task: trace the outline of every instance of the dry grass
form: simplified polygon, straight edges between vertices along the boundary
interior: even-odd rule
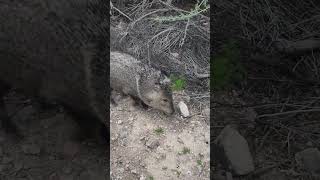
[[[140,3],[135,3],[129,4],[121,10],[121,15],[124,14],[129,20],[125,30],[127,33],[126,41],[131,47],[133,54],[141,58],[146,57],[149,64],[155,63],[152,58],[153,55],[165,54],[169,60],[173,58],[172,52],[184,57],[175,60],[182,61],[182,66],[186,66],[182,74],[196,76],[193,70],[197,68],[198,75],[209,74],[209,38],[209,18],[200,13],[189,16],[190,12],[165,3],[165,1],[155,0],[153,1],[137,1]],[[170,62],[161,62],[165,66],[169,66]],[[177,73],[182,70],[176,69]],[[119,22],[119,18],[114,21]],[[167,69],[171,69],[175,67],[170,67]]]
[[[298,167],[294,159],[294,154],[310,145],[314,147],[320,147],[320,91],[319,84],[320,57],[319,48],[298,54],[289,54],[279,53],[275,47],[275,43],[279,41],[297,41],[309,39],[320,40],[320,6],[318,1],[312,0],[301,1],[259,0],[235,0],[223,1],[214,1],[213,23],[219,24],[220,28],[213,28],[213,34],[217,34],[215,45],[218,47],[223,45],[225,37],[231,37],[242,43],[240,61],[245,65],[248,72],[248,80],[236,89],[242,98],[246,100],[246,104],[232,104],[217,102],[215,107],[229,109],[234,108],[238,109],[253,108],[257,113],[255,128],[249,134],[256,139],[254,151],[256,156],[263,160],[258,162],[258,167],[262,167],[267,164],[278,164],[281,170],[290,175],[294,179],[308,179],[308,175]],[[253,61],[251,57],[257,53],[277,57],[276,61],[271,62],[271,58],[266,58],[266,62]],[[221,126],[222,122],[218,121],[217,126]],[[296,173],[296,178],[292,175]],[[218,52],[218,48],[214,53]]]
[[[167,1],[157,0],[153,0],[135,1],[128,1],[124,4],[120,1],[113,1],[112,20],[114,27],[118,27],[116,31],[120,36],[114,40],[117,48],[140,58],[140,60],[163,71],[169,75],[176,75],[181,76],[187,79],[187,91],[199,91],[199,98],[195,97],[195,101],[201,99],[203,103],[205,101],[209,102],[209,98],[200,98],[209,91],[209,77],[210,43],[209,17],[206,16],[210,7],[205,0],[200,1],[198,5],[192,1],[183,1],[192,9],[182,9],[174,4],[167,4]],[[122,21],[122,26],[118,24]]]

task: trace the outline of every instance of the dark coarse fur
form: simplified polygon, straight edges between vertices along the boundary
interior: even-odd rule
[[[82,118],[86,124],[95,124],[94,118],[104,124],[107,114],[107,95],[108,69],[107,52],[109,47],[108,42],[108,2],[100,0],[57,0],[53,1],[49,0],[40,0],[20,1],[2,0],[0,5],[0,80],[10,85],[15,88],[22,90],[26,94],[35,97],[40,97],[49,102],[54,101],[60,103],[77,116]]]
[[[138,60],[128,54],[120,52],[114,51],[110,51],[110,84],[112,89],[116,90],[140,99],[147,105],[171,115],[174,111],[171,92],[170,92],[168,84],[162,83],[165,77],[161,72],[149,66],[142,63]]]

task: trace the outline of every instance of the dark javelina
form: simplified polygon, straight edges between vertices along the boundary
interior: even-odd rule
[[[168,86],[166,82],[165,83],[166,78],[161,72],[149,66],[143,64],[139,61],[133,57],[127,54],[115,51],[110,51],[110,85],[112,89],[116,90],[140,99],[147,105],[154,108],[162,111],[168,114],[172,114],[174,111],[172,100],[172,96]]]
[[[100,0],[40,0],[20,1],[2,0],[0,5],[0,80],[13,87],[23,90],[25,94],[60,103],[80,117],[87,116],[86,120],[88,124],[94,124],[98,120],[105,123],[106,112],[108,73],[107,51],[109,47],[107,25],[108,2]]]

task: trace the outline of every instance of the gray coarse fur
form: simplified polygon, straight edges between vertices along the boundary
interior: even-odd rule
[[[106,106],[107,102],[108,63],[106,54],[108,47],[108,30],[106,20],[108,20],[107,13],[108,2],[100,0],[72,0],[68,1],[60,0],[53,1],[49,0],[40,0],[20,1],[2,0],[0,8],[0,81],[4,82],[17,89],[21,89],[25,93],[32,96],[40,97],[46,100],[60,103],[64,105],[74,112],[84,114],[91,118],[85,119],[93,124],[92,119],[98,119],[102,122],[106,122],[107,111]]]
[[[157,70],[151,67],[140,62],[140,61],[128,54],[116,51],[110,51],[110,85],[113,90],[119,91],[123,93],[140,99],[147,105],[154,108],[162,111],[168,114],[172,114],[174,111],[172,99],[172,95],[168,86],[167,77]]]

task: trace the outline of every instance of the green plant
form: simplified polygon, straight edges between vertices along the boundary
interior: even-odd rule
[[[182,151],[177,154],[182,155],[183,154],[184,155],[190,153],[190,149],[186,147],[184,147]]]
[[[160,127],[157,128],[153,131],[158,135],[160,135],[164,133],[164,129]]]
[[[241,81],[244,79],[246,72],[243,66],[239,63],[240,51],[237,42],[231,40],[225,44],[222,50],[222,52],[212,59],[211,60],[211,74],[211,79],[210,84],[214,89],[219,90],[224,89],[230,87],[230,85],[237,81]]]
[[[203,164],[201,160],[197,160],[197,164],[200,166],[204,165]]]
[[[150,180],[154,180],[154,177],[153,176],[149,176],[148,180],[149,179]]]
[[[171,83],[172,81],[171,87],[172,91],[180,91],[184,89],[186,85],[186,81],[184,77],[177,76],[173,75],[170,76]]]
[[[167,22],[182,21],[187,20],[195,16],[196,16],[201,13],[207,11],[210,7],[208,1],[209,0],[203,0],[199,3],[198,1],[194,8],[190,11],[186,13],[180,13],[180,15],[172,16],[160,16],[152,19],[154,19],[154,20],[162,23],[163,22]]]

